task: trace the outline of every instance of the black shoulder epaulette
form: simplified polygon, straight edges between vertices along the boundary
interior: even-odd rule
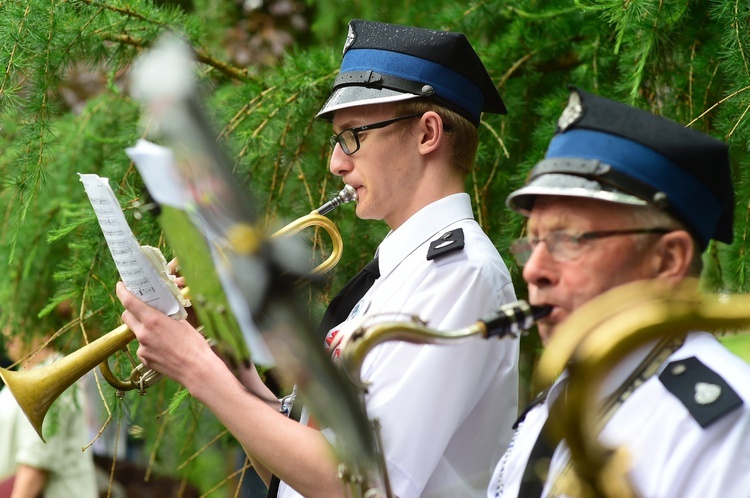
[[[454,251],[463,249],[464,245],[464,234],[462,228],[459,228],[442,234],[438,239],[431,242],[429,248],[426,259],[431,260],[443,255]]]
[[[694,357],[670,362],[660,375],[659,379],[665,387],[669,391],[681,401],[696,421],[704,428],[742,405],[743,401],[722,377]]]

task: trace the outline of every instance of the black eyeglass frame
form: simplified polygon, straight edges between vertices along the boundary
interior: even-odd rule
[[[552,236],[558,237],[561,235],[570,237],[570,241],[580,246],[581,242],[601,239],[615,236],[645,234],[658,234],[663,235],[675,231],[675,229],[660,227],[652,228],[638,228],[614,230],[609,230],[593,231],[577,234],[570,230],[555,230],[540,238],[532,237],[522,237],[510,243],[510,250],[519,266],[523,267],[528,261],[533,251],[540,242],[545,242],[549,252],[553,259],[558,262],[568,261],[573,259],[577,256],[571,258],[559,259],[555,256],[555,249],[551,248],[546,240]]]
[[[337,134],[330,137],[328,142],[333,150],[338,143],[341,147],[343,152],[347,155],[352,155],[360,149],[359,133],[365,131],[383,128],[402,120],[417,117],[421,117],[424,113],[416,113],[408,115],[402,116],[374,123],[352,128],[346,129]],[[353,138],[356,145],[352,151],[346,143],[345,134],[350,134]]]

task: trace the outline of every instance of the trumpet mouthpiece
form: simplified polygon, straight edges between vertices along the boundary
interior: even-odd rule
[[[349,185],[344,185],[346,186],[327,202],[317,209],[318,214],[324,215],[331,211],[338,206],[342,204],[357,200],[357,193],[355,188]]]
[[[353,201],[357,201],[357,192],[355,188],[350,185],[345,185],[345,187],[338,193],[337,197],[341,198],[344,203]]]

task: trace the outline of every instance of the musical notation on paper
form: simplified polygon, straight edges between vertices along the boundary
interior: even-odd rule
[[[154,256],[149,257],[134,236],[107,178],[100,177],[95,174],[79,174],[80,180],[83,184],[121,278],[129,291],[151,306],[174,318],[184,318],[187,313],[175,294],[180,292],[169,278],[164,260],[164,269],[158,268],[153,261]]]

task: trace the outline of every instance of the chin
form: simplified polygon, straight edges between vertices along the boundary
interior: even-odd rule
[[[368,209],[366,205],[362,205],[358,203],[356,207],[356,214],[358,218],[365,220],[370,220],[379,219]]]
[[[538,334],[541,340],[543,346],[547,346],[550,340],[554,333],[557,324],[545,323],[538,323],[537,326]]]
[[[548,344],[551,336],[550,332],[546,332],[541,330],[539,330],[538,334],[540,338],[541,342],[544,347],[547,347]]]

